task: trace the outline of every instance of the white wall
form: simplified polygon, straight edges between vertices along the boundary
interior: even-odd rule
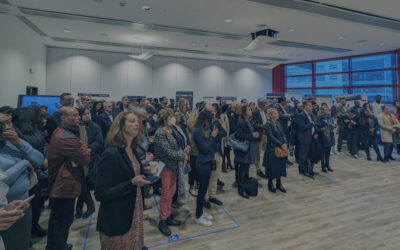
[[[157,97],[166,96],[170,98],[175,98],[176,91],[194,91],[194,101],[202,100],[203,96],[235,96],[239,98],[246,98],[253,101],[260,97],[265,97],[267,92],[272,92],[272,71],[260,68],[253,64],[182,58],[155,56],[146,61],[142,61],[130,59],[126,54],[57,48],[49,48],[47,52],[47,62],[46,95],[58,95],[64,92],[69,92],[76,97],[78,93],[89,93],[110,94],[111,100],[117,100],[126,95]]]
[[[39,87],[39,94],[45,94],[46,60],[46,47],[41,41],[39,36],[20,21],[12,15],[0,14],[0,89],[0,106],[7,105],[17,107],[18,95],[26,93],[26,86],[35,86]],[[34,73],[29,73],[31,68]]]

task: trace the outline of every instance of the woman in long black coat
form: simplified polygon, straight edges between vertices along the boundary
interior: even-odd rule
[[[268,114],[267,115],[269,119],[265,126],[265,130],[267,138],[267,143],[266,150],[264,155],[263,164],[266,168],[266,175],[268,179],[268,188],[270,192],[276,193],[276,189],[282,192],[286,192],[286,191],[281,182],[281,177],[287,177],[286,168],[286,161],[287,157],[279,158],[275,156],[275,147],[281,148],[288,153],[287,141],[284,130],[279,122],[279,112],[273,108],[268,110]],[[273,179],[276,179],[276,188],[273,184]]]

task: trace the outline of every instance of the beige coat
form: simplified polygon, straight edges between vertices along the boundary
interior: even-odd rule
[[[391,143],[393,142],[392,134],[393,134],[391,130],[392,130],[393,126],[392,127],[388,119],[384,113],[383,113],[378,117],[378,121],[380,128],[381,126],[381,138],[382,142],[386,142]],[[392,116],[395,125],[399,125],[399,122],[396,117],[392,114],[389,114]]]

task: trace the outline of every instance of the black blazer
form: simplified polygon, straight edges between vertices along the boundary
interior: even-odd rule
[[[107,147],[103,153],[98,163],[97,168],[96,184],[94,193],[97,200],[100,201],[100,205],[97,222],[97,230],[111,237],[122,235],[129,231],[131,227],[134,211],[136,197],[137,187],[131,184],[131,179],[135,177],[135,174],[130,160],[124,148],[114,147]],[[134,151],[135,156],[140,165],[141,173],[145,173],[143,167],[136,152]],[[141,188],[143,198],[143,188]]]
[[[280,147],[284,144],[287,143],[287,139],[286,138],[285,133],[279,121],[277,121],[275,127],[272,122],[267,122],[265,126],[265,129],[267,137],[267,142],[272,144],[275,147]]]
[[[295,116],[294,122],[296,126],[297,130],[297,134],[296,137],[301,144],[311,144],[313,135],[312,130],[313,126],[315,129],[315,125],[311,123],[305,113],[305,111],[303,111]],[[311,118],[314,122],[314,119],[312,115],[311,114]]]
[[[106,136],[112,124],[112,122],[108,115],[107,116],[106,112],[102,112],[97,118],[97,122],[100,126],[102,130],[104,141],[106,138]],[[112,115],[114,120],[115,116],[116,117],[114,113]]]
[[[257,106],[253,112],[253,114],[251,120],[253,126],[256,131],[260,133],[261,136],[263,133],[264,126],[263,121],[261,115],[261,111]],[[262,140],[262,136],[259,137],[255,139],[256,142],[260,142]]]

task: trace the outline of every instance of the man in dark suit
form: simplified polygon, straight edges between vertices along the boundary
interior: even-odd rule
[[[266,178],[266,175],[262,172],[261,168],[263,156],[262,152],[266,145],[266,136],[263,132],[263,130],[264,126],[267,121],[266,112],[267,105],[267,101],[263,98],[259,98],[257,101],[258,105],[254,110],[253,112],[252,121],[253,126],[258,133],[259,131],[260,137],[256,139],[256,143],[255,147],[256,153],[256,160],[255,164],[257,171],[257,175],[263,178]]]
[[[311,178],[316,174],[313,170],[313,165],[309,158],[309,154],[313,138],[313,136],[315,140],[318,135],[315,131],[316,131],[315,126],[315,122],[312,115],[312,105],[310,101],[303,102],[304,111],[295,116],[294,122],[296,126],[297,130],[297,139],[299,143],[300,148],[299,149],[299,173]]]
[[[115,117],[116,117],[116,113],[113,112],[113,106],[111,102],[106,102],[104,105],[104,112],[99,115],[98,118],[98,122],[102,130],[104,140],[106,140],[106,137],[107,133],[111,126]]]
[[[285,96],[281,96],[278,98],[278,102],[275,106],[279,114],[279,121],[283,129],[284,129],[285,135],[288,141],[289,141],[290,137],[289,130],[290,122],[291,118],[285,107],[287,105],[286,98]],[[287,159],[287,165],[292,165],[294,164]]]

